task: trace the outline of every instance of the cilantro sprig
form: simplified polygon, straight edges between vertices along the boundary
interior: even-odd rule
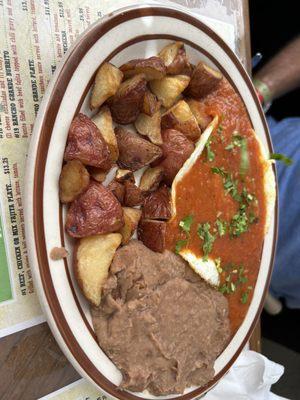
[[[206,223],[198,224],[197,234],[203,241],[202,249],[203,251],[204,257],[203,255],[203,260],[207,261],[208,259],[208,255],[212,250],[214,241],[216,240],[216,235],[212,234],[210,231],[211,227],[209,223],[207,221]]]
[[[269,157],[269,159],[271,159],[283,162],[285,165],[290,166],[293,162],[293,160],[285,155],[280,153],[271,153]]]

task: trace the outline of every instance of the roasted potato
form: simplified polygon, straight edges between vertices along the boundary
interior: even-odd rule
[[[167,129],[172,128],[177,130],[181,132],[188,138],[193,141],[197,141],[199,139],[201,132],[198,123],[189,106],[184,100],[180,100],[180,101],[162,115],[161,121],[161,125],[162,129]]]
[[[66,222],[66,230],[70,236],[79,238],[96,234],[103,234],[117,231],[124,225],[123,213],[121,205],[111,191],[98,182],[92,181],[86,190],[73,201],[67,213]]]
[[[121,233],[122,237],[122,245],[127,244],[132,236],[138,225],[139,221],[141,217],[141,210],[134,208],[127,207],[123,207],[124,222],[124,226],[121,228],[119,232]]]
[[[143,244],[153,251],[162,253],[166,247],[166,221],[150,220],[142,219],[139,224],[137,234],[138,232],[138,239],[145,243]]]
[[[137,130],[140,134],[148,137],[152,143],[159,145],[163,144],[162,143],[161,130],[161,115],[160,111],[157,111],[156,113],[151,116],[145,115],[147,114],[140,113],[135,122],[135,126]]]
[[[63,167],[60,175],[59,182],[59,196],[62,203],[67,203],[71,202],[81,193],[86,189],[89,184],[90,179],[89,174],[87,170],[82,163],[78,160],[73,160],[67,162]]]
[[[158,101],[156,97],[151,91],[147,89],[144,96],[143,102],[143,106],[141,111],[145,114],[151,116],[160,110],[161,105],[159,101]]]
[[[101,183],[105,180],[108,173],[108,171],[103,171],[102,169],[95,167],[89,167],[88,170],[93,179]]]
[[[145,170],[141,178],[140,184],[140,188],[143,193],[147,194],[156,190],[159,186],[159,185],[163,178],[164,172],[163,168],[158,166],[159,167],[154,167],[152,168],[150,167]]]
[[[94,123],[90,118],[81,113],[79,113],[73,120],[70,127],[68,135],[67,143],[64,155],[64,161],[70,161],[76,159],[86,165],[93,166],[106,170],[110,169],[111,165],[110,152],[108,146],[96,125]]]
[[[135,171],[147,165],[161,157],[163,151],[157,146],[144,139],[137,134],[126,130],[120,127],[116,127],[115,130],[116,135],[119,149],[119,155],[118,164],[123,168],[129,169]]]
[[[163,159],[158,165],[163,168],[164,172],[163,180],[167,185],[171,186],[173,180],[177,173],[192,153],[194,149],[194,145],[185,135],[178,131],[173,129],[167,129],[162,132],[163,142],[162,148],[163,154]]]
[[[187,102],[189,106],[191,111],[194,115],[201,129],[201,130],[205,130],[208,125],[212,120],[212,117],[207,113],[205,104],[197,100],[193,99],[188,99]]]
[[[125,78],[129,78],[133,76],[141,73],[145,75],[145,80],[150,81],[156,79],[162,79],[166,74],[166,68],[164,62],[158,57],[154,56],[146,59],[135,59],[128,62],[122,65],[120,69],[124,74]]]
[[[143,219],[163,220],[167,220],[171,218],[171,206],[169,189],[165,186],[161,186],[160,188],[153,192],[148,195],[145,199],[143,205]]]
[[[107,187],[114,195],[121,204],[125,203],[124,202],[125,188],[123,184],[114,180],[113,181],[109,183]]]
[[[164,62],[167,69],[167,73],[173,75],[182,74],[186,75],[190,75],[192,70],[185,51],[184,46],[182,42],[175,42],[166,46],[162,49],[158,55]]]
[[[92,118],[92,122],[93,121],[100,131],[104,139],[108,146],[110,153],[110,157],[112,162],[116,162],[118,158],[119,153],[112,120],[110,109],[106,106],[101,108],[99,113]]]
[[[147,82],[143,74],[139,74],[123,82],[120,86],[117,92],[113,97],[109,103],[112,115],[114,121],[120,124],[129,124],[135,121],[143,106],[144,96],[145,95]]]
[[[186,92],[187,95],[196,98],[201,98],[205,96],[215,89],[222,79],[223,75],[219,71],[215,70],[202,62],[199,62],[192,74],[190,82]]]
[[[79,286],[85,297],[92,305],[96,307],[100,305],[101,297],[102,287],[107,278],[110,265],[114,256],[115,252],[121,243],[122,237],[120,233],[109,233],[111,234],[95,235],[80,239],[79,244],[75,247],[74,258],[74,273]]]
[[[114,95],[117,91],[121,83],[123,78],[123,74],[118,68],[113,65],[109,63],[104,63],[98,70],[95,79],[94,88],[93,86],[90,102],[90,106],[92,110],[99,107],[110,97]]]
[[[126,180],[124,184],[125,188],[124,201],[124,205],[130,207],[132,207],[137,206],[142,204],[144,200],[144,196],[140,188],[135,185],[134,183],[129,180]]]
[[[173,106],[177,100],[178,101],[181,94],[186,88],[189,84],[190,80],[190,77],[183,75],[176,75],[174,76],[167,76],[159,80],[154,80],[150,82],[150,87],[152,92],[154,93],[165,108],[169,108]]]
[[[133,181],[131,182],[135,183],[135,180],[134,175],[132,171],[127,169],[117,169],[115,177],[115,180],[118,182],[123,183],[128,180]]]

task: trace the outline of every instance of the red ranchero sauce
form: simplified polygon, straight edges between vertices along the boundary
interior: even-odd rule
[[[185,239],[185,235],[179,227],[179,222],[188,215],[193,215],[194,221],[191,227],[189,243],[186,247],[190,249],[199,256],[203,255],[202,247],[203,242],[197,234],[198,223],[209,222],[212,228],[221,211],[219,218],[228,222],[239,211],[239,204],[224,190],[222,177],[212,172],[211,167],[222,167],[228,172],[233,174],[233,178],[239,180],[238,188],[240,193],[243,187],[257,198],[257,205],[250,205],[258,221],[249,225],[249,230],[237,237],[231,238],[228,232],[222,237],[217,236],[212,251],[208,256],[214,259],[221,257],[221,267],[229,263],[243,265],[248,282],[244,286],[238,287],[234,293],[225,295],[228,299],[232,335],[236,332],[243,320],[250,304],[258,273],[264,237],[264,231],[266,212],[266,202],[264,197],[263,178],[263,166],[260,160],[260,154],[259,145],[255,139],[247,112],[239,96],[225,78],[224,78],[217,89],[203,100],[210,115],[218,115],[222,126],[222,134],[216,128],[212,134],[211,148],[215,155],[215,159],[211,162],[207,160],[207,153],[206,148],[200,157],[178,186],[176,202],[177,217],[167,224],[167,248],[173,251],[178,240]],[[247,144],[249,159],[249,166],[243,181],[240,174],[240,159],[241,149],[237,147],[230,151],[224,148],[232,142],[234,131],[247,138]],[[253,286],[246,304],[242,304],[241,297],[245,288]],[[221,284],[225,282],[224,272],[221,276]]]

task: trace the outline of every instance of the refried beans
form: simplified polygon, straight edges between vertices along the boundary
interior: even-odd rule
[[[193,385],[202,386],[209,382],[214,376],[214,361],[224,348],[230,336],[227,299],[215,289],[206,284],[180,257],[169,251],[162,254],[153,252],[136,240],[131,240],[128,244],[117,250],[104,288],[100,308],[92,310],[93,322],[100,346],[119,369],[123,376],[121,388],[134,391],[142,391],[146,389],[154,395],[164,395],[183,392],[185,388]]]

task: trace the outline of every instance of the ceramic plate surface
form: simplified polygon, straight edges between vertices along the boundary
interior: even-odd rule
[[[78,289],[71,268],[73,242],[64,234],[64,210],[60,204],[58,194],[58,181],[63,161],[63,155],[69,127],[72,120],[79,111],[91,116],[88,106],[89,93],[95,73],[101,63],[108,60],[118,66],[131,59],[148,57],[157,53],[166,43],[176,40],[184,41],[190,60],[195,63],[200,59],[217,68],[229,79],[241,96],[247,109],[255,131],[267,149],[272,153],[272,147],[265,119],[249,77],[234,54],[221,38],[193,15],[174,8],[159,6],[144,6],[123,9],[103,18],[90,27],[67,52],[50,83],[44,98],[36,121],[28,158],[26,185],[26,231],[31,266],[37,292],[52,331],[61,348],[79,373],[111,396],[120,399],[156,398],[148,393],[133,393],[117,390],[122,375],[99,347],[92,327],[89,306]],[[182,396],[163,396],[168,398],[192,399],[206,392],[226,373],[248,340],[262,308],[264,298],[269,284],[276,242],[277,219],[276,212],[263,245],[261,264],[253,298],[244,322],[227,347],[215,362],[215,377],[205,388],[188,388]],[[65,246],[70,254],[66,260],[52,261],[49,257],[51,248]]]

